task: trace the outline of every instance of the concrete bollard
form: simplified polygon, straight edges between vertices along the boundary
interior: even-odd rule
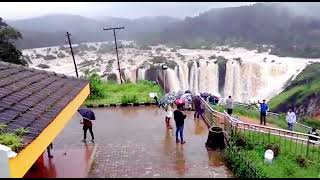
[[[10,178],[11,176],[10,177],[9,162],[8,151],[6,147],[7,146],[4,146],[0,144],[0,178]]]

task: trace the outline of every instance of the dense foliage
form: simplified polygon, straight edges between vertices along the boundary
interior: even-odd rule
[[[28,59],[22,55],[22,52],[16,48],[13,44],[13,42],[19,39],[22,39],[22,37],[21,33],[17,31],[4,22],[2,18],[0,16],[0,61],[23,65],[28,65]]]

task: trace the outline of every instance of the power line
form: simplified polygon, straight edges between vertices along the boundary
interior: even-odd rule
[[[68,40],[71,52],[73,59],[75,70],[77,78],[78,76],[79,78],[78,73],[76,62],[75,60],[73,51],[70,38],[71,33],[70,35],[68,31],[66,36],[68,37]]]
[[[119,59],[118,52],[118,48],[117,43],[116,34],[115,30],[118,29],[124,29],[124,27],[115,27],[113,28],[103,28],[103,30],[113,30],[114,39],[116,52],[117,59],[118,65],[119,74],[121,85],[122,83],[121,72]]]

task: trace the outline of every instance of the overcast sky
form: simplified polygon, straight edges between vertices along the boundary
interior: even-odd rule
[[[11,20],[28,18],[33,17],[50,14],[71,14],[80,15],[88,17],[101,17],[108,16],[130,18],[137,18],[147,16],[170,16],[179,18],[183,18],[186,16],[194,16],[202,12],[212,8],[231,7],[252,4],[252,2],[0,2],[0,16],[6,20]]]

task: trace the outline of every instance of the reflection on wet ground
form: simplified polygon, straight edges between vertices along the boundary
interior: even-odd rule
[[[161,109],[154,107],[124,107],[122,108],[105,108],[93,109],[97,119],[94,123],[93,128],[98,146],[94,164],[89,174],[89,177],[232,177],[231,173],[225,166],[219,152],[208,152],[205,147],[208,131],[207,125],[201,120],[193,118],[193,112],[184,112],[188,115],[185,121],[184,133],[186,144],[176,144],[174,135],[175,128],[173,118],[171,122],[174,131],[166,129],[164,120],[165,112]],[[54,142],[55,148],[62,148],[79,147],[84,146],[81,140],[83,136],[79,115],[75,114],[72,120]]]
[[[48,158],[45,152],[30,169],[23,178],[83,178],[87,177],[88,171],[90,167],[95,149],[96,146],[88,145],[83,148],[73,149],[68,149],[52,150],[53,158]]]

